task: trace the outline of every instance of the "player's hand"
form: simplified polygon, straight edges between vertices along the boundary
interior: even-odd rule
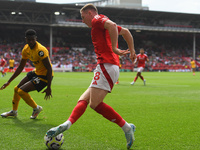
[[[125,55],[130,53],[129,49],[125,50],[122,50],[118,49],[120,57],[121,55]]]
[[[1,90],[5,89],[10,83],[8,82],[6,82],[0,89]]]
[[[134,62],[136,58],[136,54],[134,53],[131,54],[131,52],[129,57],[133,63],[134,65],[135,63]]]
[[[47,88],[41,93],[46,93],[44,99],[47,100],[51,98],[52,97],[53,97],[51,93],[51,88]]]

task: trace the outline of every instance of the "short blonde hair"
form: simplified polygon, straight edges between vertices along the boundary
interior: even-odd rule
[[[81,8],[80,12],[88,10],[93,10],[98,13],[98,11],[95,5],[91,3],[89,3],[85,5]]]

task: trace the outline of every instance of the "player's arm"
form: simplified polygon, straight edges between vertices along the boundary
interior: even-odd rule
[[[21,59],[20,63],[18,67],[14,73],[6,83],[0,88],[1,90],[6,88],[18,75],[22,72],[26,64],[27,60],[28,59]]]
[[[117,54],[118,55],[124,55],[130,53],[129,50],[121,50],[117,48],[118,42],[118,31],[116,23],[112,22],[111,20],[107,20],[104,24],[104,28],[108,30],[111,40],[112,48],[113,52]]]
[[[44,93],[46,93],[44,100],[45,98],[46,100],[51,98],[49,97],[52,97],[51,90],[52,74],[52,69],[49,59],[49,57],[47,57],[42,60],[42,61],[44,65],[47,70],[47,78],[48,84],[47,82],[47,87],[42,93],[46,92]]]
[[[133,63],[135,65],[138,61],[138,59],[136,58]]]
[[[149,62],[149,58],[147,57],[146,61]]]
[[[126,42],[130,51],[130,58],[132,61],[133,63],[135,59],[136,58],[134,46],[134,40],[132,35],[128,29],[127,28],[123,28],[123,26],[119,34],[119,35],[123,35],[122,36]]]

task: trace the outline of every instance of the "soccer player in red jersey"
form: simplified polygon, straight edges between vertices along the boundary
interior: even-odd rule
[[[146,82],[146,80],[144,78],[141,74],[145,67],[145,63],[146,61],[149,62],[148,56],[145,54],[144,55],[144,50],[142,47],[140,50],[140,54],[138,54],[136,60],[134,62],[135,65],[138,61],[138,63],[137,68],[138,66],[137,74],[133,82],[131,82],[131,86],[132,84],[133,86],[136,81],[138,77],[139,76],[143,81],[145,86]]]
[[[6,72],[4,72],[4,68],[6,64],[6,61],[3,56],[1,56],[0,67],[0,72],[2,73],[2,77],[4,77],[6,74]]]
[[[107,94],[111,92],[114,84],[117,80],[119,75],[119,55],[124,55],[130,53],[130,58],[133,62],[136,57],[134,47],[133,38],[131,34],[128,29],[118,26],[112,21],[107,17],[103,15],[99,15],[96,7],[92,4],[87,4],[82,7],[80,11],[83,23],[85,23],[91,30],[92,41],[94,46],[97,57],[97,66],[94,72],[94,77],[88,89],[83,93],[78,102],[67,121],[62,124],[47,131],[47,137],[53,137],[69,129],[71,125],[75,123],[84,113],[88,105],[94,110],[105,118],[117,124],[124,131],[127,142],[127,148],[129,148],[133,145],[134,137],[135,126],[126,122],[112,107],[103,102],[103,101]],[[118,42],[118,35],[122,35],[127,43],[129,50],[121,50],[117,48]]]

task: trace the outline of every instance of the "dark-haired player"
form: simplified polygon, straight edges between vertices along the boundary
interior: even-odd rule
[[[137,74],[133,82],[131,82],[131,85],[135,85],[134,84],[138,78],[139,76],[143,81],[145,86],[146,82],[146,80],[144,78],[141,74],[145,67],[145,62],[147,61],[148,63],[149,60],[147,55],[145,53],[144,55],[144,50],[142,47],[140,50],[140,54],[138,54],[136,60],[135,59],[134,64],[138,63],[137,68],[138,66],[137,73]]]
[[[27,72],[27,76],[23,78],[19,84],[14,88],[14,94],[12,102],[13,108],[11,111],[1,114],[2,117],[15,116],[17,116],[18,105],[21,98],[31,107],[33,108],[33,112],[31,117],[29,118],[34,119],[35,119],[42,110],[42,107],[36,104],[36,103],[31,97],[28,93],[35,90],[40,91],[45,87],[47,86],[47,88],[41,93],[46,93],[44,98],[49,100],[52,95],[51,92],[52,70],[52,65],[51,65],[49,56],[48,51],[45,47],[38,42],[36,40],[37,36],[36,35],[36,31],[32,29],[30,29],[25,32],[25,38],[27,43],[24,47],[22,51],[22,58],[18,67],[15,72],[10,78],[1,88],[1,90],[6,88],[22,71],[24,68],[28,59],[32,61],[35,67],[35,70],[28,73]]]
[[[92,4],[86,4],[80,11],[83,23],[85,23],[88,27],[92,28],[91,30],[92,40],[95,50],[97,57],[97,66],[94,72],[94,77],[88,89],[83,93],[74,109],[73,110],[70,116],[66,122],[58,126],[51,129],[47,132],[47,137],[53,137],[70,128],[70,126],[76,122],[84,113],[88,105],[95,111],[110,121],[116,123],[120,127],[121,127],[125,134],[127,142],[127,148],[130,148],[132,146],[134,139],[134,135],[135,127],[133,124],[129,124],[110,106],[103,102],[103,101],[106,96],[112,89],[119,76],[119,55],[124,55],[130,52],[130,57],[133,62],[135,58],[135,52],[134,47],[133,38],[131,34],[128,29],[118,26],[108,18],[103,15],[99,15],[96,7]],[[117,48],[118,42],[118,35],[122,35],[127,43],[129,50],[121,50]]]
[[[4,68],[7,62],[6,61],[3,56],[1,56],[0,65],[0,72],[2,73],[2,77],[4,77],[6,75],[6,71],[5,73]]]

